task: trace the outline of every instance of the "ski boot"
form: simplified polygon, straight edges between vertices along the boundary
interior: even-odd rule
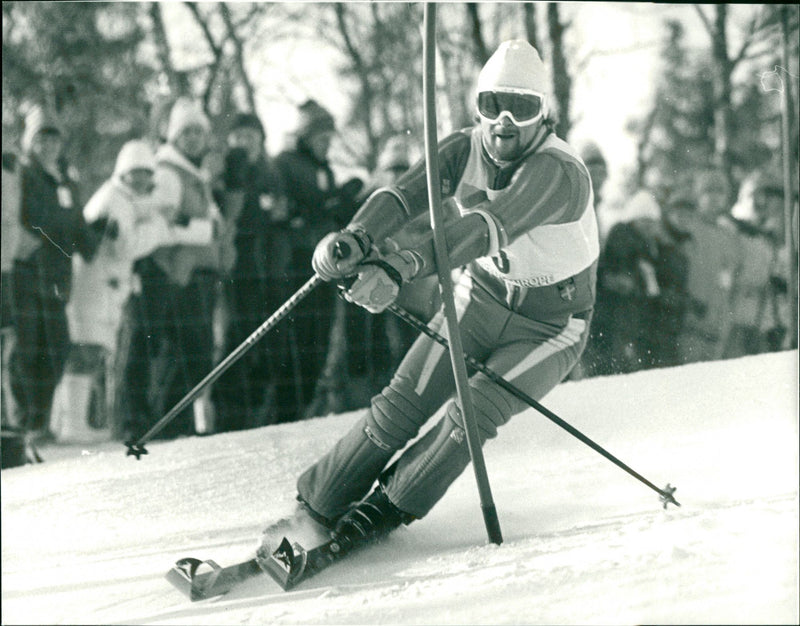
[[[379,485],[366,499],[351,508],[338,522],[331,535],[331,551],[339,556],[343,556],[358,547],[375,541],[383,537],[402,524],[407,524],[414,520],[413,516],[398,509],[388,498]]]

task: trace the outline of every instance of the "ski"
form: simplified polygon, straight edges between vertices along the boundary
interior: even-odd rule
[[[330,529],[309,513],[305,506],[299,505],[292,513],[266,527],[262,532],[260,545],[254,558],[223,568],[212,560],[203,561],[193,558],[185,558],[178,560],[166,576],[167,580],[192,601],[202,600],[226,594],[239,584],[262,573],[267,573],[283,590],[288,590],[325,568],[337,558],[339,545],[331,539]]]
[[[203,561],[193,558],[184,558],[177,561],[174,567],[167,572],[166,579],[193,602],[226,594],[233,588],[246,580],[262,573],[258,559],[254,558],[228,567],[221,567],[212,560]]]
[[[193,602],[224,595],[240,584],[254,577],[266,572],[283,590],[288,591],[336,561],[339,546],[333,539],[311,549],[305,549],[298,543],[292,543],[284,537],[277,549],[272,552],[260,548],[256,557],[227,567],[221,567],[213,560],[202,561],[195,558],[185,558],[178,560],[173,568],[167,572],[166,579]]]

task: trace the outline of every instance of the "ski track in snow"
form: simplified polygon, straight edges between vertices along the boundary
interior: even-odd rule
[[[295,477],[355,421],[354,413],[245,432],[149,444],[150,454],[136,462],[116,443],[46,448],[44,464],[2,471],[2,624],[479,624],[798,623],[798,452],[797,351],[561,384],[542,403],[658,486],[676,484],[679,507],[662,508],[657,494],[532,410],[515,417],[484,450],[504,539],[502,546],[488,545],[472,473],[467,470],[431,514],[285,593],[265,575],[248,581],[225,596],[192,604],[163,578],[177,558],[191,556],[227,565],[251,557],[262,527],[292,511]]]

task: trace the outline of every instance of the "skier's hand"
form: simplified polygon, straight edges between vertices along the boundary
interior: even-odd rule
[[[344,294],[345,299],[362,307],[372,313],[381,313],[397,299],[401,286],[411,280],[419,271],[421,264],[417,257],[409,251],[402,251],[378,258],[365,261],[360,268],[356,279]]]
[[[381,313],[398,298],[400,285],[392,279],[384,268],[377,265],[370,264],[362,267],[358,273],[356,281],[344,293],[345,299],[364,308],[371,313]]]
[[[317,244],[312,259],[312,266],[315,272],[325,281],[338,281],[356,274],[358,265],[365,260],[371,250],[371,241],[366,233],[346,230],[330,233]]]

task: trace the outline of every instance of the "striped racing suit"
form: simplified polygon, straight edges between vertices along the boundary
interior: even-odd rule
[[[566,376],[578,360],[586,343],[595,295],[596,268],[599,246],[591,183],[587,169],[576,152],[543,126],[522,156],[512,163],[495,164],[483,147],[480,127],[458,131],[439,143],[441,191],[446,210],[445,231],[453,269],[464,268],[454,286],[457,317],[465,353],[478,360],[535,399],[541,399]],[[299,476],[298,496],[319,514],[334,521],[365,496],[378,479],[392,504],[417,519],[425,516],[467,466],[470,458],[460,410],[454,397],[455,383],[447,349],[422,334],[410,349],[389,384],[375,396],[356,424],[328,453]],[[423,263],[414,280],[436,273],[433,238],[427,207],[427,188],[424,163],[416,164],[391,187],[376,191],[355,215],[349,226],[367,232],[375,243],[391,238],[394,247],[413,251]],[[478,372],[469,379],[481,443],[497,435],[497,429],[527,405]],[[446,403],[442,418],[387,468],[390,459],[420,434],[421,427]],[[434,330],[447,337],[441,309],[429,323]]]

